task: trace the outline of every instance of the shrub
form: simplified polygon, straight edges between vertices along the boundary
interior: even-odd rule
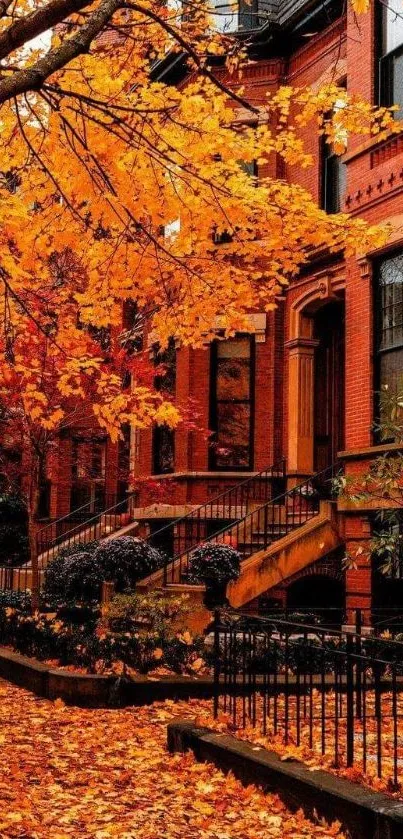
[[[94,554],[100,544],[99,540],[95,540],[85,543],[81,543],[79,542],[70,544],[66,546],[60,548],[58,552],[58,557],[67,557],[75,555],[82,552],[90,554]]]
[[[189,569],[189,576],[192,581],[199,582],[210,582],[222,583],[237,579],[240,575],[240,570],[241,556],[234,548],[228,545],[211,543],[205,543],[193,551],[190,558]]]
[[[44,592],[46,598],[54,598],[63,600],[76,599],[99,599],[100,582],[99,575],[94,559],[95,552],[99,545],[99,541],[93,541],[86,544],[73,544],[60,548],[59,552],[49,563],[45,571]],[[82,575],[82,581],[79,580]]]
[[[26,506],[23,500],[18,494],[8,493],[0,494],[0,550],[1,564],[14,565],[22,564],[28,560],[29,556],[29,550],[27,516]]]
[[[132,632],[142,628],[165,635],[172,634],[173,624],[178,629],[183,627],[185,617],[188,612],[188,595],[183,595],[172,597],[156,591],[152,591],[145,594],[118,595],[102,608],[102,623],[105,629],[115,632]]]
[[[42,614],[29,615],[18,609],[0,606],[0,643],[8,644],[21,653],[42,660],[57,660],[60,664],[86,668],[91,672],[100,672],[114,666],[132,668],[136,671],[144,673],[161,666],[179,672],[187,671],[198,672],[203,666],[203,638],[194,639],[187,630],[178,631],[178,627],[174,622],[180,622],[186,612],[186,596],[173,598],[153,592],[146,595],[118,596],[103,609],[102,620],[96,623],[94,619],[95,611],[78,625],[61,618],[62,611],[55,617]]]
[[[57,556],[49,565],[45,573],[45,595],[56,596],[65,601],[86,601],[99,599],[102,580],[102,575],[94,554],[82,551],[66,556]]]
[[[130,536],[123,536],[101,543],[95,553],[95,557],[102,570],[102,580],[115,582],[116,591],[120,592],[134,587],[137,581],[147,576],[163,564],[163,558],[160,552],[147,543]]]
[[[155,591],[144,595],[119,595],[104,607],[99,629],[101,637],[109,638],[114,651],[114,658],[141,672],[147,672],[157,666],[167,667],[178,672],[192,668],[193,662],[200,662],[203,646],[203,639],[194,639],[188,631],[183,628],[187,611],[188,596],[171,597]]]

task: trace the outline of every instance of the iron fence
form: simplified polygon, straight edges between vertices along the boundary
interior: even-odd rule
[[[356,766],[360,771],[386,780],[391,789],[398,789],[403,777],[403,643],[348,631],[338,631],[317,626],[272,619],[263,619],[238,616],[229,622],[217,614],[214,627],[214,652],[215,682],[214,715],[227,714],[233,730],[244,730],[246,739],[253,739],[256,733],[268,738],[268,743],[308,749],[336,768]]]

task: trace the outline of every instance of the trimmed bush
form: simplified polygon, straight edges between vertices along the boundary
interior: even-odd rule
[[[228,545],[212,543],[205,543],[193,551],[190,558],[189,569],[189,576],[192,581],[197,582],[205,582],[226,583],[232,580],[236,580],[240,576],[241,562],[241,557],[238,551]]]
[[[118,592],[133,588],[138,581],[162,565],[163,558],[159,551],[146,543],[127,535],[101,543],[97,541],[86,544],[71,545],[61,549],[57,556],[49,563],[45,573],[44,593],[46,598],[55,601],[73,601],[86,602],[100,599],[102,581],[113,582]]]
[[[160,552],[147,543],[130,536],[122,536],[100,544],[95,553],[95,557],[102,570],[102,580],[115,582],[116,591],[120,592],[134,587],[137,582],[150,574],[163,564],[163,558]]]

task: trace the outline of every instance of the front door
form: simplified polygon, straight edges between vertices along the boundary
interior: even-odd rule
[[[323,307],[315,317],[315,337],[320,342],[315,351],[315,389],[314,412],[314,463],[315,471],[321,471],[336,461],[338,452],[344,448],[344,430],[345,338],[344,307],[342,303],[332,302]]]

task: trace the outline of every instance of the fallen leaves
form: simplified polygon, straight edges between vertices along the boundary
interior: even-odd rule
[[[0,836],[9,839],[136,839],[261,839],[276,837],[284,839],[342,839],[339,825],[328,827],[320,822],[313,823],[305,819],[302,813],[291,814],[277,796],[266,796],[254,786],[243,787],[232,775],[225,776],[211,765],[196,763],[192,755],[168,755],[165,748],[167,723],[175,716],[192,718],[206,714],[210,703],[170,701],[147,707],[118,710],[86,710],[68,707],[60,700],[51,703],[0,681],[0,728],[3,739],[0,755],[0,796],[4,803],[0,813]]]

